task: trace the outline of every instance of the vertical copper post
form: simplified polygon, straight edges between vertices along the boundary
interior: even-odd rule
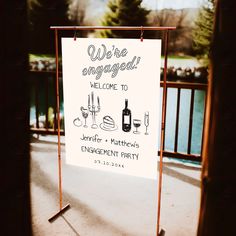
[[[56,28],[55,33],[55,41],[56,65],[56,92],[57,110],[57,126],[58,144],[58,171],[59,181],[58,185],[59,191],[59,201],[60,211],[62,208],[62,181],[61,174],[62,176],[61,169],[61,157],[60,132],[60,104],[59,85],[59,75],[58,56],[58,31]]]
[[[164,140],[165,127],[166,119],[166,110],[167,90],[166,82],[167,78],[167,67],[168,47],[168,41],[169,31],[167,30],[165,31],[164,48],[164,67],[163,88],[162,107],[162,111],[161,130],[160,151],[159,171],[158,191],[158,199],[157,218],[157,223],[156,234],[157,236],[161,234],[159,234],[160,228],[160,221],[161,205],[161,201],[162,183],[163,163]],[[162,233],[165,233],[163,232],[165,231],[161,230]]]
[[[59,85],[59,76],[58,49],[58,31],[59,30],[55,29],[55,42],[56,70],[56,100],[57,106],[56,104],[57,112],[56,110],[57,116],[57,127],[58,145],[58,175],[59,181],[58,179],[59,197],[59,211],[47,221],[51,222],[55,220],[55,219],[68,209],[69,209],[70,205],[68,204],[64,207],[62,207],[62,175],[61,156],[61,149],[60,130],[60,104]]]

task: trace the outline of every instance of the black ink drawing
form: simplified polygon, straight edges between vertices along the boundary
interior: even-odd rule
[[[148,133],[149,119],[149,113],[147,110],[144,115],[144,124],[146,128],[145,135],[146,135],[150,134]]]
[[[113,131],[117,129],[118,128],[113,119],[113,118],[107,115],[108,116],[104,116],[103,119],[103,123],[100,124],[100,128],[106,131]]]
[[[91,92],[91,102],[90,99],[90,95],[88,95],[88,109],[90,113],[91,111],[92,119],[92,123],[91,128],[95,129],[99,127],[98,126],[96,123],[96,119],[95,117],[98,112],[100,112],[100,100],[98,95],[97,98],[97,103],[95,106],[94,94],[95,93]]]
[[[101,108],[100,105],[100,100],[99,96],[96,96],[96,100],[93,92],[90,92],[92,93],[88,95],[88,105],[87,107],[81,106],[80,108],[82,115],[84,119],[84,126],[83,123],[79,117],[78,117],[73,120],[73,124],[78,127],[82,126],[82,124],[84,128],[87,128],[87,119],[90,112],[92,117],[92,121],[91,128],[95,129],[99,128],[96,122],[96,117],[98,113],[99,113]],[[136,129],[132,132],[135,134],[140,134],[140,132],[138,129],[141,125],[141,120],[139,119],[133,119],[133,124],[132,123],[132,115],[131,111],[128,107],[128,99],[125,99],[125,107],[122,111],[122,130],[125,132],[131,132],[132,124],[135,128]],[[118,129],[117,124],[116,126],[114,119],[109,115],[107,115],[103,117],[103,121],[100,125],[100,129],[107,131],[113,131]],[[148,135],[149,119],[149,111],[144,112],[144,117],[145,135]]]
[[[86,122],[89,112],[87,108],[81,107],[81,109],[82,115],[85,120],[85,122],[83,127],[86,128],[88,127],[86,123]]]
[[[82,122],[79,118],[78,116],[77,119],[76,117],[73,121],[73,124],[78,127],[82,126]]]
[[[132,132],[135,134],[140,134],[139,130],[138,132],[138,127],[142,126],[141,125],[141,120],[139,119],[134,119],[133,122],[133,124],[136,129],[136,130]]]
[[[128,99],[125,99],[125,107],[122,112],[122,130],[125,132],[130,132],[131,128],[131,111],[128,107]]]

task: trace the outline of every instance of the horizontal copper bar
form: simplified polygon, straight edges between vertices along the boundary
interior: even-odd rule
[[[50,29],[55,30],[161,30],[174,30],[177,28],[175,27],[169,27],[151,26],[50,26]]]
[[[203,83],[187,82],[168,82],[170,81],[166,82],[167,87],[169,88],[173,88],[188,89],[193,89],[206,90],[208,86],[208,84],[207,83]],[[161,88],[162,87],[163,87],[164,82],[162,80],[160,83]]]
[[[177,152],[167,151],[163,151],[163,156],[166,157],[180,159],[185,160],[189,160],[199,162],[203,161],[202,160],[202,159],[201,155],[193,154],[189,154]],[[158,156],[160,156],[160,151],[158,151]]]

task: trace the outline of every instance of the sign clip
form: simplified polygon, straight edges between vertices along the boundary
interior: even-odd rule
[[[142,43],[143,41],[143,35],[144,33],[143,26],[141,26],[141,32],[140,39]]]
[[[76,41],[77,32],[75,27],[74,32],[74,41]]]

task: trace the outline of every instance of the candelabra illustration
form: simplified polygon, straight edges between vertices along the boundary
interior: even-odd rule
[[[95,93],[91,92],[91,101],[90,99],[90,95],[88,95],[88,109],[90,113],[91,111],[92,119],[92,123],[91,128],[95,129],[99,127],[98,126],[96,123],[96,115],[99,111],[100,113],[100,100],[98,95],[97,98],[97,103],[95,106],[94,94]]]

